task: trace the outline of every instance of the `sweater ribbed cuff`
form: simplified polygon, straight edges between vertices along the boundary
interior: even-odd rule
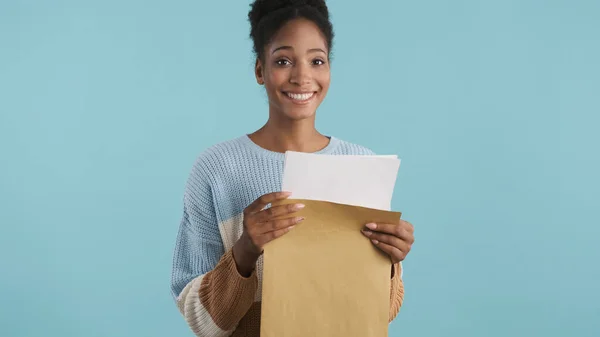
[[[403,282],[401,277],[402,267],[400,263],[395,263],[393,267],[394,274],[391,280],[390,295],[390,300],[389,323],[396,317],[399,312],[403,302],[404,293],[404,289]]]

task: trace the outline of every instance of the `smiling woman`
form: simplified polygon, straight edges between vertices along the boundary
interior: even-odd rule
[[[306,19],[296,19],[284,25],[268,45],[262,57],[256,60],[256,77],[259,84],[264,84],[269,97],[270,107],[270,113],[269,117],[272,123],[283,119],[296,120],[314,119],[316,110],[326,96],[330,82],[330,71],[327,52],[328,48],[325,38],[316,24]]]
[[[328,92],[330,81],[330,69],[329,58],[333,40],[333,29],[329,19],[328,9],[324,1],[255,1],[248,16],[252,27],[250,35],[253,40],[256,57],[255,75],[258,84],[264,85],[269,99],[269,119],[264,127],[248,136],[263,148],[279,152],[290,150],[313,152],[323,148],[330,142],[329,138],[317,132],[315,125],[316,111]]]
[[[286,198],[291,194],[280,191],[285,152],[289,150],[332,155],[374,155],[373,151],[362,146],[321,134],[315,127],[316,111],[328,93],[330,82],[330,54],[333,38],[333,31],[327,6],[323,0],[256,0],[251,6],[249,18],[256,57],[255,75],[258,84],[264,86],[269,100],[269,118],[264,126],[252,133],[214,145],[201,153],[191,171],[186,185],[182,216],[173,259],[171,290],[178,307],[192,331],[198,336],[258,336],[260,331],[262,263],[263,246],[290,231],[296,225],[302,225],[302,218],[293,215],[305,205],[295,204],[265,208],[269,203]],[[404,289],[402,281],[401,262],[410,250],[414,240],[412,224],[402,220],[395,224],[366,224],[362,232],[367,239],[391,257],[390,322],[398,313],[403,300]]]

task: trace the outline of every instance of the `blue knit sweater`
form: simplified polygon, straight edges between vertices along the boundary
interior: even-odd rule
[[[236,272],[235,263],[231,255],[231,249],[243,232],[243,211],[249,204],[262,195],[281,190],[285,154],[267,150],[254,143],[247,135],[214,145],[203,151],[196,160],[188,177],[183,200],[183,212],[175,245],[172,269],[171,292],[187,322],[197,336],[226,336],[240,330],[240,321],[245,318],[244,325],[253,324],[248,314],[253,304],[260,301],[261,289],[262,259],[258,260],[256,270],[250,278],[244,278]],[[329,144],[317,153],[335,155],[370,155],[375,153],[365,147],[331,137]]]

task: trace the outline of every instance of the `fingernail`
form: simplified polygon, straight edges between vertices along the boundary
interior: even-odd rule
[[[288,231],[292,230],[295,226],[295,225],[288,227]]]
[[[305,220],[304,219],[304,217],[296,217],[295,221],[298,222]]]
[[[363,230],[363,232],[366,236],[370,236],[372,233],[372,232],[367,230]]]
[[[374,240],[371,240],[373,244],[378,244],[379,242],[378,241],[373,239]]]
[[[303,204],[296,204],[294,207],[295,210],[299,210],[305,208],[305,205]]]
[[[376,229],[377,227],[378,226],[374,223],[370,223],[366,224],[366,227],[372,230]]]

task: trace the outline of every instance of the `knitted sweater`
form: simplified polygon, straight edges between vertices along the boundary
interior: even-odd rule
[[[263,194],[281,190],[285,154],[267,150],[254,143],[248,136],[244,135],[215,145],[203,151],[196,160],[187,181],[183,201],[183,211],[174,251],[171,284],[171,292],[183,317],[196,336],[259,336],[261,312],[261,284],[263,261],[259,258],[255,269],[249,277],[244,277],[238,273],[232,254],[232,247],[241,236],[243,228],[243,209]],[[372,150],[330,136],[330,144],[316,153],[335,155],[373,155]],[[404,292],[400,263],[392,267],[389,321],[395,318],[400,309]]]

